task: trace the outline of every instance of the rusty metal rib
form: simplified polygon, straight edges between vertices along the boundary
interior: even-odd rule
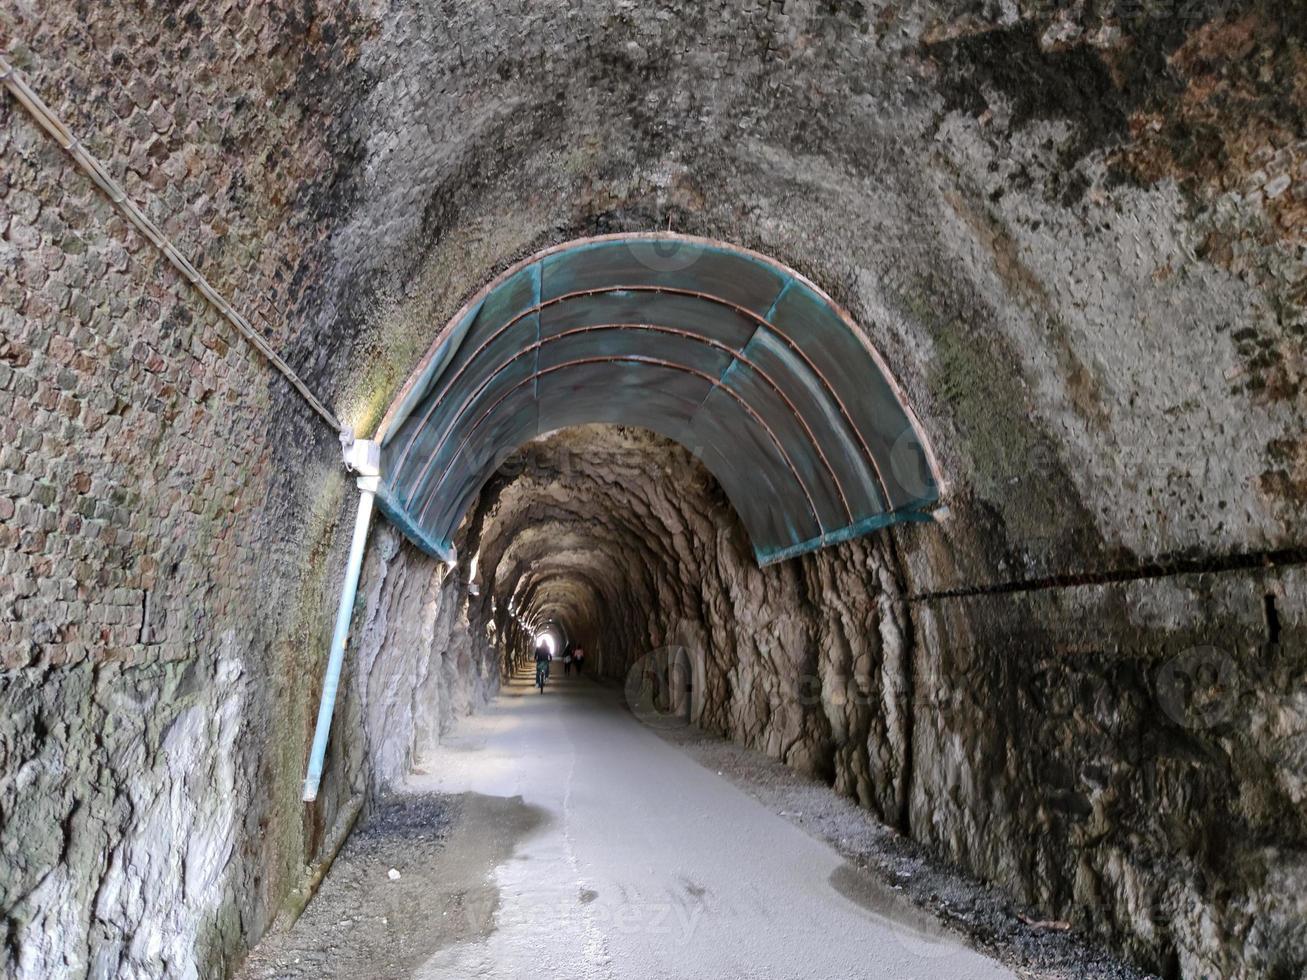
[[[425,518],[427,509],[435,498],[435,490],[442,485],[454,462],[462,453],[477,428],[509,395],[540,377],[568,368],[597,363],[632,363],[645,364],[679,371],[696,376],[721,389],[736,400],[773,441],[795,480],[804,494],[819,533],[824,533],[815,503],[791,458],[771,428],[740,395],[720,383],[720,379],[697,369],[662,359],[641,355],[606,355],[575,359],[534,372],[504,392],[474,420],[439,476],[433,483],[418,515],[419,523]],[[522,350],[515,358],[522,356],[539,347],[538,343]]]
[[[714,339],[679,328],[647,323],[604,323],[572,328],[542,339],[534,344],[517,352],[513,357],[497,366],[485,382],[466,398],[453,417],[454,424],[504,369],[525,353],[572,336],[612,330],[625,330],[661,333],[676,336],[720,350],[755,371],[779,396],[803,428],[836,490],[849,523],[853,523],[855,519],[840,480],[809,424],[782,388],[759,365],[730,346]],[[428,455],[427,462],[410,483],[407,493],[412,494],[422,483],[453,428],[452,424]],[[502,329],[493,337],[484,342],[444,388],[446,392],[455,385],[464,370],[472,364],[478,354],[498,336],[502,334]],[[402,466],[402,458],[397,473]]]
[[[568,300],[620,292],[639,292],[685,296],[699,299],[725,307],[772,332],[794,352],[817,378],[836,405],[863,452],[873,472],[886,509],[890,509],[891,500],[887,484],[876,458],[835,388],[797,343],[763,316],[746,307],[706,292],[677,287],[645,285],[614,285],[570,292],[541,302],[518,313],[478,346],[453,376],[441,385],[442,392],[451,388],[487,347],[522,320]],[[397,474],[402,468],[419,434],[433,415],[440,399],[428,394],[429,406],[407,441],[396,465]]]

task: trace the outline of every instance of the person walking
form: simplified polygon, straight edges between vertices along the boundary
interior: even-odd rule
[[[563,656],[564,672],[565,676],[570,675],[573,658],[573,648],[571,642],[569,641],[564,645]]]
[[[573,653],[573,662],[577,675],[580,675],[585,658],[585,654],[583,648],[578,646]]]

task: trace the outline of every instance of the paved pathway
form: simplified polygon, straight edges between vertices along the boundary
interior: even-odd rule
[[[836,852],[777,815],[640,724],[621,705],[615,693],[586,679],[564,678],[557,672],[542,696],[523,677],[482,714],[461,721],[457,734],[421,763],[427,774],[412,777],[413,791],[473,795],[462,833],[477,836],[478,808],[486,809],[485,833],[502,843],[503,832],[484,803],[497,800],[531,816],[486,875],[485,901],[457,913],[477,920],[415,970],[414,978],[616,978],[642,980],[697,978],[859,978],[982,980],[1014,974],[935,928],[921,913],[903,906],[892,891],[846,863]],[[449,846],[478,848],[474,838]]]

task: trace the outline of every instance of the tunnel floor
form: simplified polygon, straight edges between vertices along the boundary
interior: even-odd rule
[[[564,976],[589,978],[728,977],[991,978],[1017,975],[972,949],[871,875],[630,715],[615,691],[586,679],[560,677],[558,670],[541,696],[525,676],[506,684],[501,698],[426,757],[402,794],[354,836],[299,923],[256,950],[243,974],[246,980],[329,976],[422,978]]]

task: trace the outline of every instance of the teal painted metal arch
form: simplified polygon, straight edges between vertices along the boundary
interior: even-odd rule
[[[689,447],[718,479],[750,535],[758,562],[765,565],[898,522],[925,520],[939,499],[939,472],[923,432],[882,358],[847,314],[809,280],[768,257],[735,246],[690,236],[657,233],[603,236],[556,246],[515,265],[487,286],[448,323],[394,401],[376,436],[382,447],[381,508],[408,536],[433,553],[448,557],[456,527],[503,455],[542,433],[583,423],[611,423],[647,428]]]

